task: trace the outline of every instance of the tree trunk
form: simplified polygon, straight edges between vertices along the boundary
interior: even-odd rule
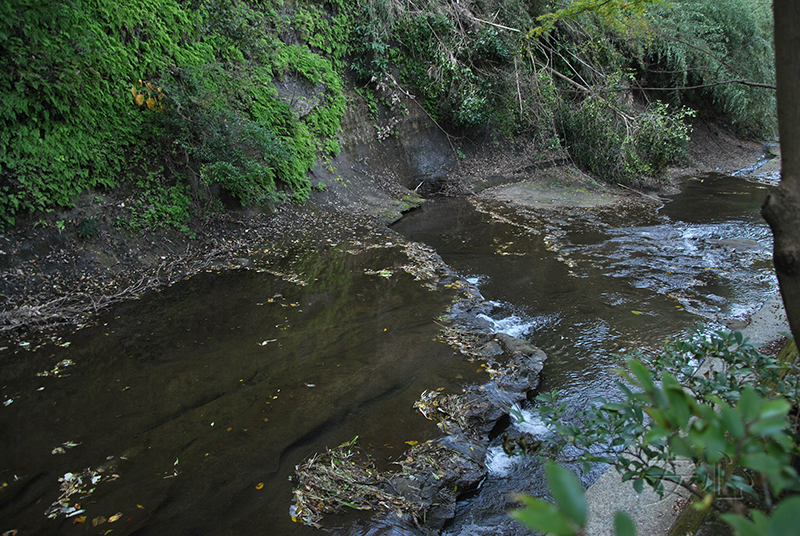
[[[794,339],[800,342],[800,0],[774,0],[776,68],[779,133],[781,146],[782,169],[780,185],[769,194],[762,207],[762,215],[771,227],[774,237],[774,262],[783,300]]]

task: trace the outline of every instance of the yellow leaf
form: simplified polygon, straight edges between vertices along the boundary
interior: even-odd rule
[[[147,107],[151,110],[153,110],[154,107],[156,102],[152,97],[148,97],[146,101]]]
[[[642,315],[643,313],[641,311],[633,310],[631,312],[636,315]]]
[[[107,520],[104,516],[100,516],[95,518],[92,520],[92,525],[96,527],[97,526],[102,524],[106,522]]]
[[[262,489],[264,487],[264,483],[262,482],[260,482],[254,487],[258,490]]]
[[[109,518],[108,521],[110,523],[114,522],[121,518],[123,516],[123,512],[119,512]]]
[[[412,440],[410,441],[406,441],[405,443],[411,446],[414,446],[418,444],[418,441]]]
[[[140,106],[144,103],[145,99],[144,95],[140,94],[137,94],[135,97],[135,103]]]
[[[131,88],[131,92],[134,97],[137,95],[137,91],[135,86],[132,86]]]
[[[76,518],[73,523],[85,523],[87,519],[87,516],[83,515],[81,515]]]

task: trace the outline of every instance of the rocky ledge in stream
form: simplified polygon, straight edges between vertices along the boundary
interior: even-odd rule
[[[478,488],[487,475],[486,455],[489,442],[503,433],[510,422],[509,412],[513,405],[523,401],[536,390],[546,354],[527,341],[502,333],[491,333],[451,326],[443,329],[442,337],[471,361],[479,361],[491,379],[482,385],[469,385],[459,394],[445,394],[440,391],[424,391],[414,407],[426,418],[436,421],[444,436],[413,446],[400,457],[399,470],[382,472],[377,470],[367,454],[358,445],[356,438],[324,453],[314,455],[296,468],[294,496],[295,502],[289,509],[293,520],[320,528],[323,515],[341,511],[345,508],[374,511],[374,527],[389,526],[392,534],[414,536],[438,534],[455,515],[456,503],[459,497]],[[468,297],[457,302],[451,309],[451,323],[471,315],[473,319],[490,307],[473,288],[469,290]]]

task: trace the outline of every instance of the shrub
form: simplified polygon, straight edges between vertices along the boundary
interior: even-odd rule
[[[690,128],[685,122],[685,118],[694,114],[686,108],[671,112],[666,104],[656,103],[643,113],[636,115],[629,113],[623,103],[612,101],[596,94],[576,104],[563,104],[560,116],[560,126],[568,150],[575,163],[603,180],[628,184],[636,183],[647,177],[659,177],[666,169],[669,164],[684,162],[687,157]]]
[[[555,435],[543,439],[544,452],[558,452],[565,443],[573,443],[584,449],[583,462],[609,462],[640,492],[646,483],[662,494],[664,481],[677,483],[699,498],[698,508],[709,509],[714,505],[724,511],[722,518],[741,534],[783,534],[778,528],[799,504],[796,497],[787,498],[787,492],[800,492],[800,478],[791,462],[800,454],[794,415],[800,402],[800,368],[795,362],[761,354],[741,334],[721,331],[710,333],[697,333],[689,339],[669,342],[661,353],[651,356],[635,353],[624,358],[619,400],[600,400],[599,405],[566,420],[566,407],[548,394],[539,398],[539,410],[555,431]],[[549,505],[554,516],[566,516],[563,521],[571,528],[560,534],[575,534],[574,527],[586,519],[568,515],[582,499],[573,493],[556,497],[558,506]],[[695,470],[688,476],[681,476],[674,466],[679,456],[692,463]],[[531,499],[529,507],[535,512],[546,507]],[[698,367],[705,363],[711,366],[698,375]],[[750,508],[754,523],[743,516]]]

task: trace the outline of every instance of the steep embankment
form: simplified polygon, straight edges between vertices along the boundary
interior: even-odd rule
[[[272,249],[282,240],[352,231],[352,218],[363,218],[367,226],[394,220],[429,194],[493,196],[542,208],[615,202],[620,196],[642,197],[631,190],[608,185],[599,178],[639,186],[685,155],[687,101],[721,116],[748,134],[768,132],[772,116],[769,92],[706,79],[706,72],[728,79],[727,70],[765,82],[770,80],[772,51],[767,38],[740,58],[742,35],[771,35],[768,2],[761,0],[734,22],[699,0],[679,0],[680,10],[653,6],[647,17],[655,32],[618,32],[625,22],[645,15],[642,8],[607,20],[588,14],[548,27],[547,39],[527,39],[523,30],[535,27],[546,7],[504,1],[465,5],[435,0],[422,4],[398,2],[391,10],[363,1],[185,4],[171,0],[153,0],[147,10],[100,1],[0,8],[1,86],[6,96],[0,107],[0,220],[6,224],[0,247],[0,334],[81,321],[84,314],[211,266],[238,266],[253,248]],[[700,122],[690,152],[695,162],[674,175],[698,169],[734,170],[752,163],[761,156],[758,144],[743,144]],[[709,89],[676,93],[669,107],[632,88],[679,86],[687,64]],[[719,31],[709,33],[694,20],[716,21]],[[727,50],[725,63],[698,50]],[[678,28],[688,41],[672,42]],[[621,73],[635,77],[620,86]]]
[[[164,229],[140,234],[117,228],[111,223],[127,199],[120,191],[84,195],[75,208],[51,214],[44,219],[23,221],[3,236],[0,259],[3,298],[0,328],[5,335],[19,334],[49,326],[85,322],[86,315],[121,299],[132,299],[147,290],[172,283],[200,270],[243,266],[249,253],[271,249],[277,252],[283,240],[322,240],[352,232],[356,220],[366,229],[392,221],[420,202],[420,195],[442,192],[452,195],[485,195],[525,201],[535,207],[548,208],[612,202],[641,195],[629,189],[601,184],[562,161],[530,151],[523,142],[501,149],[475,141],[472,153],[457,158],[445,132],[438,128],[414,101],[406,100],[407,114],[389,114],[379,127],[355,97],[345,114],[340,139],[343,151],[330,161],[318,164],[309,174],[313,186],[310,198],[303,206],[287,201],[269,211],[243,210],[192,222],[190,234]],[[672,177],[707,171],[734,171],[761,159],[762,145],[738,140],[709,125],[697,124],[691,148],[693,162],[689,167],[673,170]],[[94,239],[82,239],[73,222],[90,216],[102,223]]]

